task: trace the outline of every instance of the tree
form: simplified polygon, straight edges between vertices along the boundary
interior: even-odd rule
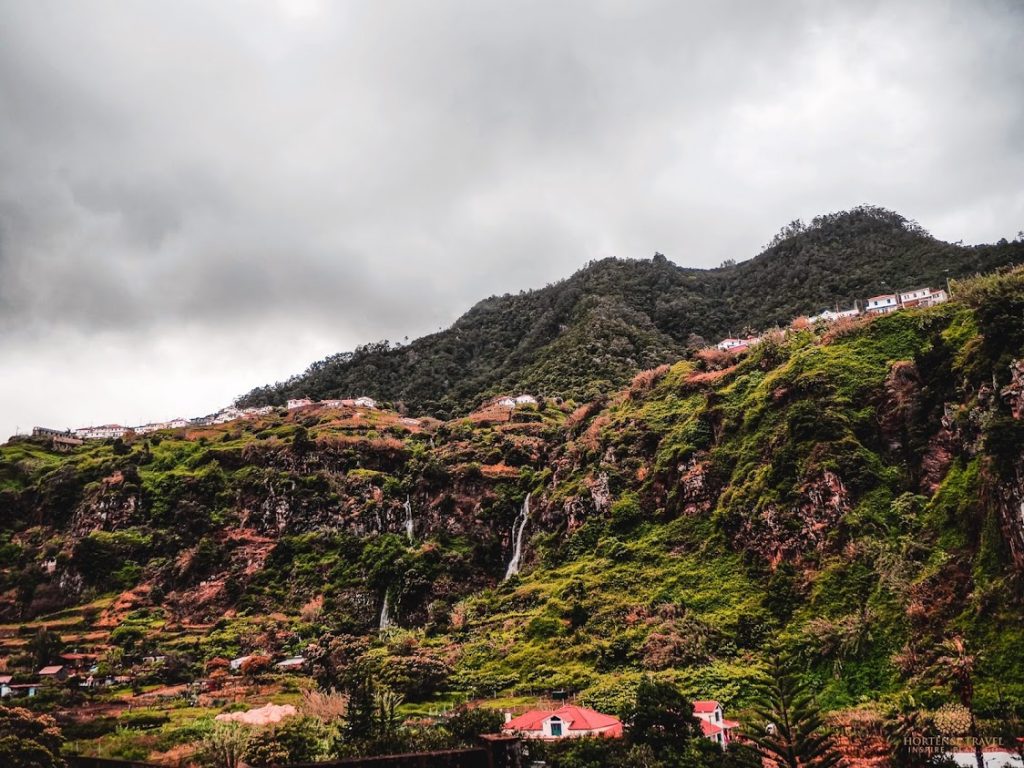
[[[806,687],[795,674],[776,659],[769,670],[769,681],[759,686],[760,700],[753,709],[762,722],[756,725],[750,737],[765,760],[779,768],[832,768],[841,764],[841,756],[835,751],[829,734],[825,731],[822,715]]]
[[[976,656],[968,653],[963,638],[956,636],[942,642],[939,646],[938,653],[932,668],[939,682],[948,685],[969,714],[969,734],[972,740],[978,768],[984,768],[984,758],[973,704],[974,694],[974,679],[977,660]]]
[[[36,715],[25,709],[0,707],[0,764],[8,768],[63,768],[66,764],[60,755],[63,742],[63,737],[53,718],[47,715]]]
[[[628,738],[631,744],[649,746],[660,760],[681,754],[690,740],[698,734],[698,723],[693,714],[693,705],[673,685],[645,677],[640,683],[634,701],[625,714],[625,719],[628,724]]]
[[[30,643],[30,650],[37,668],[48,665],[60,652],[62,648],[62,642],[60,636],[44,627],[40,627]]]
[[[217,722],[210,733],[203,740],[200,751],[218,768],[238,768],[252,738],[252,732],[249,727],[237,722]]]
[[[500,710],[484,707],[464,707],[459,708],[445,721],[444,727],[458,743],[474,744],[478,737],[483,734],[500,733],[503,721]]]

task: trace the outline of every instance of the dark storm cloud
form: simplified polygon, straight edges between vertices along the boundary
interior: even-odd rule
[[[165,370],[184,354],[238,354],[236,378],[209,385],[209,397],[224,398],[327,352],[381,337],[399,338],[436,330],[484,295],[545,284],[602,255],[645,257],[658,249],[683,265],[712,266],[726,258],[748,258],[788,220],[868,202],[895,208],[947,239],[993,240],[1024,228],[1024,58],[1019,51],[1023,10],[1014,2],[680,2],[670,1],[343,3],[308,1],[135,3],[0,0],[0,356],[19,360],[27,377],[49,377],[68,351],[102,337],[94,372],[89,358],[77,361],[80,380],[100,386],[114,359],[131,358]],[[126,381],[159,404],[167,389],[139,370]],[[264,353],[277,363],[243,368]]]

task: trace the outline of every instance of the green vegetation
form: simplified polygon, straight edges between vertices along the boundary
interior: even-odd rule
[[[99,674],[131,677],[99,692],[54,684],[30,703],[39,710],[167,696],[131,718],[97,719],[106,750],[131,758],[200,743],[231,699],[219,686],[274,690],[274,701],[298,701],[307,686],[344,691],[350,696],[346,730],[329,732],[310,722],[258,738],[260,759],[450,745],[477,725],[415,727],[405,722],[478,697],[517,707],[561,689],[596,709],[636,717],[637,698],[672,689],[685,699],[716,698],[740,721],[755,708],[771,657],[780,652],[798,663],[794,686],[810,686],[823,713],[870,710],[888,717],[961,705],[979,730],[1024,696],[1022,605],[1024,538],[1018,515],[1024,476],[1024,271],[1017,269],[954,284],[956,299],[942,306],[826,326],[780,330],[740,357],[703,355],[643,372],[624,390],[581,405],[547,399],[536,408],[410,425],[395,412],[307,409],[204,429],[87,445],[60,455],[29,439],[0,445],[0,553],[0,643],[10,671],[21,681],[65,649],[98,653]],[[701,755],[669,755],[652,742],[617,745],[621,756],[600,758],[602,745],[576,744],[551,764],[700,764]],[[522,573],[503,582],[515,522],[529,492]],[[283,674],[268,664],[291,654],[308,658],[308,676]],[[246,653],[261,658],[235,675],[224,672],[225,660]],[[208,687],[167,692],[163,686],[200,680]],[[225,749],[246,749],[218,730]]]
[[[305,396],[320,399],[364,394],[445,419],[469,411],[489,395],[519,390],[586,401],[623,387],[637,371],[679,360],[704,343],[752,330],[787,324],[798,315],[815,313],[840,303],[846,306],[872,295],[920,285],[944,286],[948,278],[957,278],[1024,261],[1024,242],[968,247],[937,241],[916,224],[881,208],[861,207],[850,211],[817,217],[808,225],[793,221],[758,257],[714,270],[681,269],[659,254],[649,261],[607,259],[592,263],[566,280],[535,291],[489,298],[474,306],[448,329],[400,346],[381,341],[326,358],[283,383],[255,389],[239,400],[240,405],[283,405],[287,398]]]

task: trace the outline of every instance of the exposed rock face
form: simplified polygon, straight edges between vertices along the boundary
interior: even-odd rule
[[[897,451],[906,447],[908,429],[916,418],[920,408],[920,398],[921,382],[920,375],[914,363],[910,361],[898,361],[893,364],[884,384],[884,396],[879,409],[879,424],[881,432],[890,450]]]
[[[753,514],[743,523],[736,539],[745,549],[759,554],[772,565],[798,557],[804,552],[825,550],[829,534],[850,508],[849,495],[844,483],[833,471],[825,469],[805,479],[800,488],[801,501],[794,506],[788,507],[773,503],[767,505],[757,514]]]
[[[1009,406],[1014,419],[1024,419],[1024,359],[1016,360],[1010,365],[1011,381],[1001,391],[1001,395]]]
[[[692,457],[688,462],[678,465],[676,469],[679,475],[678,492],[682,513],[688,515],[709,513],[714,505],[715,495],[709,485],[707,475],[709,465],[707,461]]]
[[[1003,531],[1017,570],[1024,572],[1024,451],[1015,465],[1013,476],[998,482],[995,487],[994,500],[997,506]]]
[[[94,531],[112,531],[131,526],[137,522],[137,516],[140,510],[140,489],[135,485],[126,482],[122,474],[118,472],[102,481],[99,487],[89,492],[74,509],[71,522],[71,530],[74,535],[80,537]]]

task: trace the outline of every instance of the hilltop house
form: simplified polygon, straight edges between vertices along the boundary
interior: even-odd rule
[[[129,430],[125,426],[113,424],[96,427],[85,427],[74,430],[76,436],[85,439],[95,439],[122,438]]]
[[[846,310],[825,310],[816,315],[810,316],[806,319],[812,324],[819,321],[828,322],[833,322],[840,319],[851,317],[855,317],[860,315],[860,310],[856,307]]]
[[[567,705],[555,710],[532,710],[513,718],[510,713],[506,713],[507,719],[502,729],[528,739],[551,740],[589,736],[596,736],[617,738],[623,736],[623,726],[620,720],[610,715],[603,714],[591,709],[571,705]]]
[[[288,410],[292,410],[308,406],[313,405],[313,401],[308,398],[300,398],[296,399],[287,399],[286,406]]]
[[[716,346],[719,350],[725,351],[740,352],[744,351],[755,344],[759,341],[759,337],[753,336],[742,339],[738,338],[727,338],[718,343]]]
[[[731,732],[739,727],[739,723],[725,719],[723,709],[719,702],[712,700],[698,700],[694,703],[694,716],[699,719],[703,735],[725,748],[734,737]]]
[[[275,666],[278,670],[285,672],[295,672],[300,671],[305,667],[306,663],[305,657],[299,656],[291,657],[277,663]]]
[[[896,311],[899,307],[899,300],[896,294],[883,294],[867,299],[865,311],[872,314],[886,314]]]
[[[945,302],[948,298],[946,291],[941,289],[935,290],[929,287],[927,287],[899,293],[899,299],[900,305],[907,308],[912,307],[926,307]]]

